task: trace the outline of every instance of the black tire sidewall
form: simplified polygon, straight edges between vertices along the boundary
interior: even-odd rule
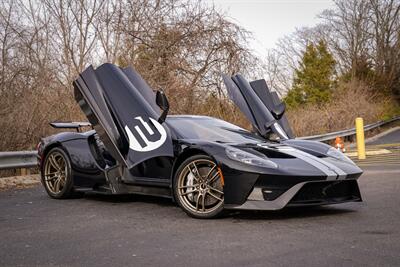
[[[224,207],[223,203],[219,208],[212,212],[205,214],[195,213],[190,210],[186,209],[182,204],[177,192],[178,185],[178,181],[180,174],[182,171],[187,165],[189,163],[195,160],[204,159],[206,159],[215,162],[215,160],[209,156],[202,154],[198,154],[200,155],[195,155],[188,158],[182,162],[175,173],[174,177],[173,186],[173,192],[175,200],[182,209],[183,210],[190,216],[195,218],[204,219],[216,218],[223,214]]]
[[[41,168],[41,181],[48,195],[53,198],[58,199],[68,198],[72,196],[73,190],[73,181],[71,163],[69,156],[65,151],[65,150],[60,147],[54,147],[47,153],[43,162],[43,164]],[[56,152],[60,153],[63,157],[66,163],[67,168],[66,179],[66,184],[62,190],[57,194],[52,193],[47,187],[47,186],[45,182],[44,169],[49,156],[53,153],[54,153]]]

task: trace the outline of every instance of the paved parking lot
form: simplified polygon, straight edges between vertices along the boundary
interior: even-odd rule
[[[283,265],[312,266],[400,266],[400,167],[391,165],[385,166],[380,164],[375,166],[368,166],[364,175],[359,180],[364,202],[310,209],[293,209],[276,212],[243,212],[231,214],[221,219],[211,220],[197,220],[189,217],[167,199],[138,196],[101,196],[93,195],[78,199],[66,200],[55,200],[48,198],[41,186],[23,190],[0,191],[0,266],[142,266],[146,265],[165,266],[270,266]]]

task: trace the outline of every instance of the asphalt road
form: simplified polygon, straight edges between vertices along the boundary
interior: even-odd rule
[[[366,143],[368,144],[366,145],[374,145],[387,144],[396,143],[400,143],[400,128],[398,128],[398,129],[387,134],[381,137],[376,139]]]
[[[199,220],[188,217],[177,207],[167,199],[139,196],[109,196],[89,195],[83,198],[67,200],[54,200],[49,198],[41,186],[23,190],[0,191],[0,266],[400,266],[400,166],[377,159],[369,161],[363,168],[365,172],[359,180],[364,203],[350,203],[327,207],[287,209],[279,212],[257,212],[251,211],[237,212],[217,220]],[[378,139],[383,143],[392,142],[392,136],[388,135]]]
[[[101,196],[93,195],[78,199],[66,200],[55,200],[48,198],[41,186],[29,189],[0,192],[0,266],[202,266],[362,266],[400,266],[400,168],[396,166],[380,166],[370,166],[359,180],[364,202],[343,204],[329,207],[285,210],[278,212],[238,212],[217,220],[197,220],[189,217],[167,199],[138,196]]]

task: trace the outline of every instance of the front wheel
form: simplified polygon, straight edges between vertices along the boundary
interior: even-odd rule
[[[174,181],[174,192],[175,198],[181,208],[189,215],[196,218],[211,218],[216,217],[222,213],[223,209],[224,196],[223,189],[223,178],[221,173],[215,162],[209,156],[203,155],[196,155],[187,159],[181,164],[176,173]]]

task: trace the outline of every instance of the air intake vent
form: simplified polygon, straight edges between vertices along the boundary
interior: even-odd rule
[[[269,158],[295,158],[295,157],[278,151],[274,149],[269,149],[261,147],[256,147],[258,148],[254,148],[254,149],[263,154]]]

